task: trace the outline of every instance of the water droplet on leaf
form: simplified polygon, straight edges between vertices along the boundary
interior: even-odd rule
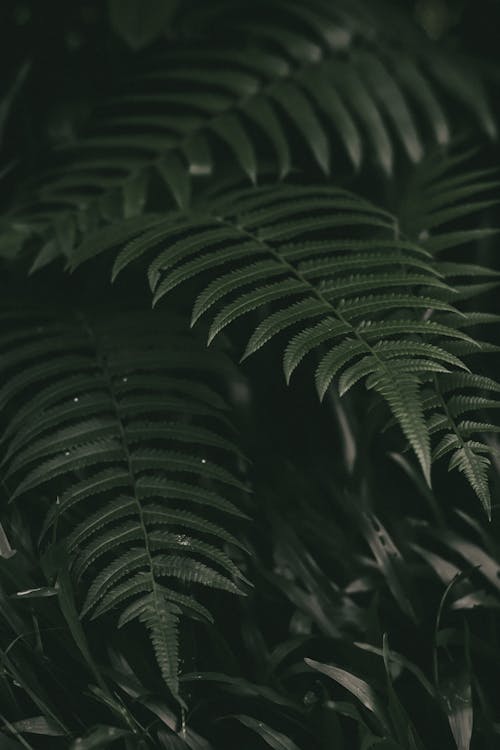
[[[310,690],[305,693],[305,694],[303,698],[303,703],[307,706],[312,705],[318,701],[318,697],[314,691]]]

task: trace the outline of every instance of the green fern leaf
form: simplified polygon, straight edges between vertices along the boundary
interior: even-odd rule
[[[252,335],[242,356],[242,361],[262,347],[268,341],[285,329],[305,320],[317,317],[323,313],[328,312],[328,306],[325,302],[312,298],[299,301],[282,310],[280,310],[266,318],[256,329]]]
[[[436,97],[433,90],[425,76],[418,67],[414,60],[403,54],[400,57],[396,72],[398,76],[405,85],[413,98],[421,104],[423,111],[428,119],[433,130],[436,143],[443,145],[447,144],[450,140],[450,128],[444,112],[439,101]]]
[[[161,576],[165,576],[178,579],[184,583],[193,583],[220,589],[234,593],[239,593],[238,587],[225,576],[219,573],[201,562],[192,559],[174,555],[158,555],[153,558],[153,566],[156,572]]]
[[[135,510],[133,500],[125,495],[121,495],[116,498],[86,517],[67,538],[66,544],[69,551],[73,552],[80,547],[92,536],[112,522],[132,517]],[[71,502],[64,503],[65,499],[64,495],[59,507],[54,508],[58,518],[71,507],[75,501],[74,497],[70,497]],[[110,488],[115,489],[117,485],[108,481],[106,487],[99,486],[97,491],[104,492]],[[126,477],[126,482],[127,488],[129,483],[129,476],[127,472]]]
[[[380,101],[380,105],[385,108],[396,129],[410,159],[414,162],[419,162],[423,155],[423,147],[416,126],[402,90],[397,81],[393,78],[380,60],[374,54],[364,53],[358,56],[358,64],[365,74],[366,81],[371,85],[371,89]]]
[[[212,126],[215,131],[228,145],[234,153],[237,159],[244,171],[248,176],[252,183],[256,183],[257,172],[256,159],[253,146],[240,122],[236,116],[229,114],[215,121]]]
[[[215,317],[210,327],[208,338],[208,344],[225,328],[240,317],[265,305],[283,298],[302,294],[308,289],[300,279],[292,279],[290,280],[285,280],[263,286],[254,291],[241,296],[235,301],[225,306]]]
[[[167,508],[157,504],[151,504],[146,506],[144,513],[144,517],[147,522],[151,524],[169,524],[211,535],[229,544],[237,546],[246,551],[244,545],[235,537],[220,526],[201,518],[193,513],[186,511]]]
[[[163,498],[169,500],[186,501],[201,505],[205,505],[228,514],[240,517],[247,517],[238,508],[223,496],[211,489],[192,484],[172,480],[160,474],[149,474],[140,476],[137,480],[136,485],[137,493],[140,499],[151,498]]]
[[[343,141],[349,156],[356,170],[361,166],[363,150],[362,139],[356,124],[350,112],[323,71],[313,72],[306,69],[302,75],[302,80],[310,93],[319,109],[324,112],[338,132]]]
[[[387,175],[392,174],[394,156],[390,137],[377,107],[365,83],[355,70],[343,63],[343,66],[337,65],[329,71],[336,86],[359,118],[364,124],[373,149],[379,164]]]
[[[181,160],[174,154],[170,154],[158,161],[156,167],[159,173],[171,192],[176,202],[181,209],[185,209],[189,205],[190,201],[191,186],[187,171]]]
[[[54,505],[48,511],[42,528],[41,539],[46,533],[61,516],[76,505],[86,499],[98,496],[103,493],[113,490],[126,488],[129,484],[129,475],[127,471],[116,467],[111,467],[95,473],[92,477],[73,484],[70,489],[66,490]],[[128,511],[127,503],[121,497],[117,502],[119,508],[126,515]],[[79,526],[75,532],[76,536],[80,530],[85,533],[87,529],[86,524],[82,530]],[[93,528],[94,517],[90,517],[90,528]],[[118,518],[123,514],[118,510]],[[99,511],[96,515],[99,517]]]
[[[170,689],[174,697],[183,705],[179,695],[178,663],[179,659],[179,639],[178,635],[180,608],[176,605],[169,603],[166,596],[158,593],[150,595],[148,603],[139,617],[149,630],[156,657],[164,680]]]
[[[104,596],[116,583],[126,577],[128,577],[138,569],[147,567],[148,561],[148,555],[142,547],[128,549],[123,555],[113,560],[96,578],[88,590],[86,599],[82,609],[82,615],[87,614]]]
[[[423,412],[418,379],[409,375],[393,373],[388,369],[386,376],[379,375],[372,380],[373,387],[387,400],[405,435],[416,454],[422,468],[423,473],[428,485],[430,486],[431,459],[430,440]]]

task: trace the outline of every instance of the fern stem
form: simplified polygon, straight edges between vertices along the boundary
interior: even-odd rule
[[[164,598],[159,589],[154,571],[154,567],[142,505],[137,493],[135,473],[132,460],[128,446],[128,442],[119,404],[116,398],[111,375],[107,363],[106,357],[101,355],[97,337],[84,315],[80,313],[78,317],[94,347],[97,361],[102,371],[116,419],[123,451],[127,466],[133,498],[136,505],[138,518],[143,537],[144,547],[147,558],[149,576],[155,611],[159,621],[162,610],[161,605]],[[182,705],[182,700],[178,694],[177,673],[173,677],[173,682],[168,685],[174,697]]]

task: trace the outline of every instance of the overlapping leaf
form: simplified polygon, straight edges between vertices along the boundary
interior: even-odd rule
[[[442,93],[463,105],[491,136],[496,129],[483,86],[470,63],[450,58],[400,19],[390,25],[380,20],[388,14],[374,12],[367,2],[354,9],[347,4],[327,4],[318,0],[306,9],[302,3],[273,1],[270,7],[279,13],[279,24],[268,22],[269,4],[241,10],[233,23],[234,9],[223,3],[210,10],[210,27],[217,27],[228,41],[223,47],[218,40],[174,50],[133,80],[120,95],[105,100],[89,134],[61,151],[60,165],[38,178],[38,188],[25,190],[7,222],[5,241],[11,249],[14,232],[22,245],[26,236],[37,249],[33,270],[60,256],[70,256],[74,246],[92,227],[143,214],[160,188],[163,202],[168,193],[181,208],[189,204],[193,178],[213,173],[224,150],[252,181],[256,181],[262,156],[275,165],[274,173],[281,178],[308,153],[322,172],[329,173],[331,162],[342,160],[343,150],[356,170],[364,160],[377,163],[388,175],[392,171],[398,140],[411,161],[419,162],[428,141],[448,142],[450,131]],[[195,13],[190,22],[196,28],[202,23]],[[375,48],[373,36],[385,42]]]

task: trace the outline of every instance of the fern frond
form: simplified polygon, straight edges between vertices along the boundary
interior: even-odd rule
[[[140,243],[140,237],[132,241],[150,257],[148,274],[155,304],[187,279],[207,278],[193,305],[192,322],[211,314],[208,337],[209,343],[230,324],[255,311],[262,317],[248,342],[243,359],[282,334],[288,337],[284,358],[284,371],[287,382],[300,362],[311,352],[317,352],[316,384],[321,399],[333,381],[345,392],[362,380],[386,399],[421,463],[425,476],[430,479],[431,448],[420,384],[432,375],[467,368],[460,356],[479,349],[478,341],[464,332],[461,315],[452,304],[457,296],[456,288],[445,283],[464,273],[483,273],[483,269],[442,266],[419,239],[399,238],[397,218],[362,198],[337,187],[280,185],[251,189],[221,189],[204,202],[199,215],[193,210],[190,228],[184,212],[172,216],[163,236],[156,235],[157,255],[154,247]],[[115,262],[115,269],[123,269],[133,259],[126,246]],[[422,320],[422,310],[448,314],[442,319]]]
[[[423,246],[436,255],[438,270],[449,283],[452,279],[455,292],[452,300],[456,305],[496,288],[497,281],[476,282],[476,279],[498,277],[498,271],[472,263],[455,260],[464,253],[447,258],[447,253],[494,235],[496,231],[488,228],[477,229],[464,226],[464,219],[470,215],[496,204],[499,181],[493,178],[498,171],[494,169],[467,169],[465,165],[470,158],[470,153],[457,151],[450,154],[443,153],[424,159],[415,172],[410,189],[404,200],[401,222],[402,228],[414,237],[419,237]],[[500,385],[490,378],[470,372],[456,372],[447,374],[437,374],[432,377],[433,393],[424,403],[424,410],[431,413],[427,421],[432,434],[446,432],[432,453],[435,460],[451,453],[449,468],[462,471],[479,498],[488,516],[492,513],[488,477],[490,447],[480,439],[481,433],[496,432],[496,426],[485,420],[484,414],[498,408],[498,402],[490,397],[491,392],[498,392]],[[497,322],[495,315],[466,311],[460,319],[455,316],[442,316],[442,322],[454,326],[455,330]],[[454,340],[450,344],[449,351],[461,357],[480,352],[484,353],[499,351],[497,346],[475,338],[475,342]],[[455,283],[463,278],[472,279],[472,283]],[[466,420],[458,421],[463,414],[469,415]],[[454,221],[459,221],[457,230],[453,226]],[[472,441],[470,435],[477,435]]]
[[[44,318],[43,336],[30,319],[8,320],[20,334],[6,336],[2,345],[3,409],[7,424],[3,439],[3,476],[13,498],[24,502],[32,491],[52,499],[41,533],[41,540],[50,532],[64,535],[74,576],[88,585],[82,614],[95,618],[126,604],[121,624],[138,617],[147,627],[161,672],[175,698],[179,701],[178,627],[181,615],[212,619],[205,606],[190,593],[198,586],[242,594],[244,578],[225,547],[243,545],[224,525],[227,517],[246,517],[232,500],[248,488],[233,468],[244,459],[235,443],[224,398],[215,386],[228,364],[218,352],[208,357],[192,338],[182,334],[172,316],[134,314],[117,316],[73,314],[63,322],[33,311],[33,319]]]

